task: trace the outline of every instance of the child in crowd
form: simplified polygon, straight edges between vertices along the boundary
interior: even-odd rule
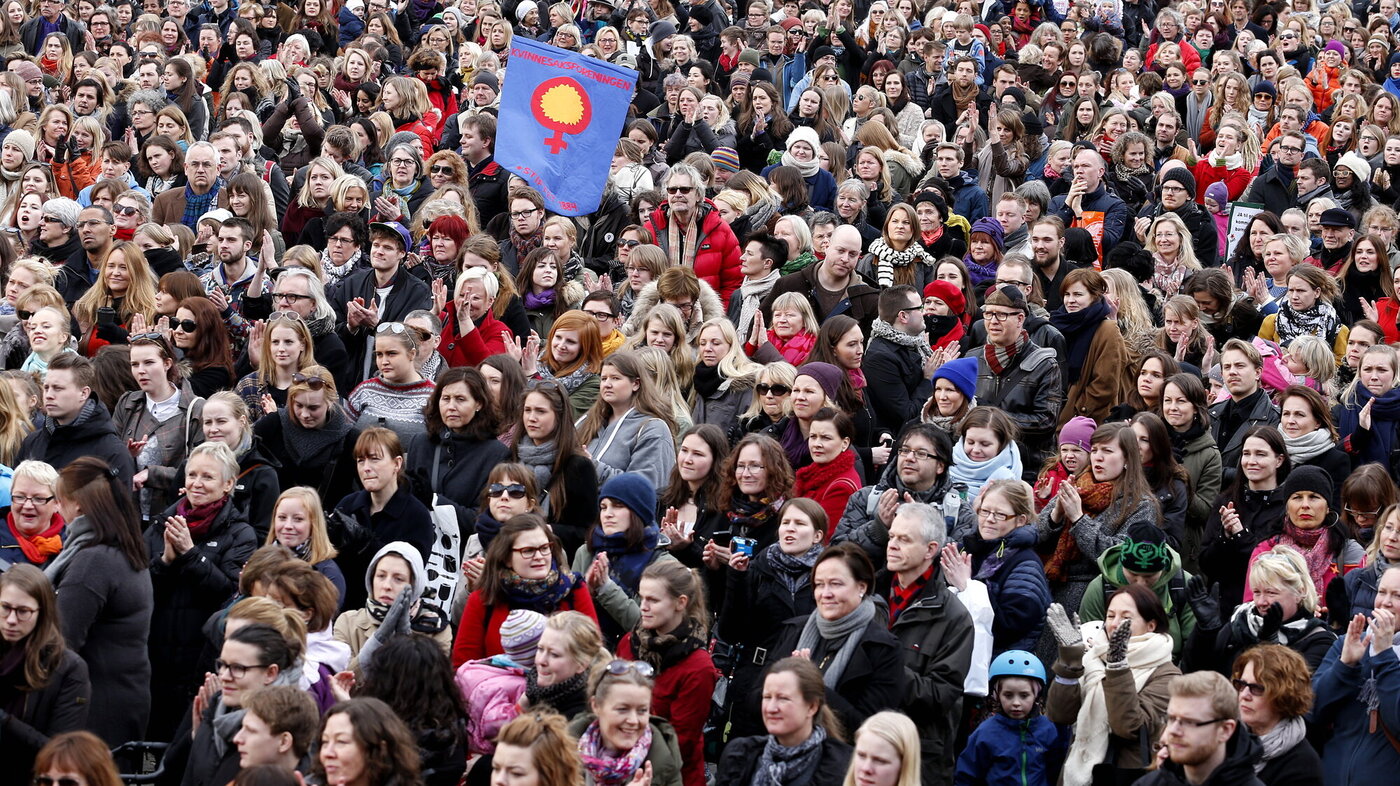
[[[1096,422],[1088,417],[1077,416],[1066,423],[1059,432],[1058,455],[1053,455],[1039,474],[1035,487],[1035,501],[1037,512],[1054,500],[1062,483],[1072,478],[1081,469],[1088,464],[1090,439],[1097,426]]]
[[[1227,255],[1227,242],[1229,215],[1228,208],[1228,190],[1223,182],[1217,182],[1209,185],[1206,189],[1204,202],[1207,210],[1211,215],[1216,225],[1218,240],[1218,253],[1220,259],[1225,259]]]
[[[1021,650],[1009,650],[996,657],[990,667],[992,715],[972,732],[958,760],[954,784],[960,786],[1015,783],[1024,786],[1049,786],[1057,782],[1070,742],[1070,730],[1052,722],[1040,712],[1046,679],[1045,668],[1035,654]]]

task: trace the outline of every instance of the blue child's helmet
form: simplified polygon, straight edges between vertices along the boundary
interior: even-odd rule
[[[1037,656],[1030,652],[1022,650],[1010,650],[999,655],[991,662],[988,675],[989,679],[1007,676],[1025,677],[1037,680],[1043,685],[1046,681],[1046,673],[1043,665]]]

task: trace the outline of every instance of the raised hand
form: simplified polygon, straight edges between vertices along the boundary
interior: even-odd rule
[[[1047,622],[1060,647],[1079,647],[1082,651],[1084,644],[1077,613],[1072,620],[1067,614],[1063,606],[1058,603],[1052,603],[1047,610]]]
[[[1077,521],[1083,514],[1082,500],[1077,490],[1072,483],[1063,483],[1060,488],[1058,504],[1061,515],[1061,522],[1065,524],[1071,524]]]
[[[1258,631],[1258,641],[1267,643],[1275,641],[1284,621],[1282,607],[1274,602],[1262,616],[1262,622]]]
[[[1372,406],[1375,400],[1373,397],[1367,401],[1358,414],[1358,424],[1362,430],[1370,430],[1372,426]]]
[[[1373,649],[1381,650],[1392,645],[1397,625],[1397,619],[1394,612],[1386,609],[1375,609],[1373,613],[1370,625],[1371,635],[1371,641]]]
[[[522,368],[526,377],[531,377],[538,373],[538,362],[540,354],[541,339],[538,333],[532,330],[528,340],[525,345],[521,359]]]
[[[947,543],[942,549],[940,555],[940,561],[947,583],[959,591],[965,590],[972,577],[972,556],[961,552],[956,543]]]
[[[1131,621],[1124,620],[1110,633],[1107,664],[1126,664],[1128,647],[1131,636]]]
[[[440,279],[434,279],[431,286],[434,308],[434,313],[440,313],[445,309],[448,298],[447,286],[445,281]]]
[[[760,347],[767,341],[767,337],[764,319],[761,311],[757,311],[754,315],[752,323],[748,342],[756,349]]]
[[[1195,575],[1187,582],[1187,600],[1195,615],[1197,624],[1201,628],[1209,630],[1216,630],[1222,627],[1220,600],[1220,586],[1217,582],[1211,587],[1203,576]]]
[[[1239,513],[1235,510],[1234,503],[1231,502],[1219,509],[1222,527],[1227,534],[1234,536],[1243,531],[1243,525]]]
[[[467,581],[469,587],[474,589],[478,587],[482,575],[484,571],[485,560],[484,557],[477,557],[463,561],[463,575]]]
[[[1373,321],[1378,321],[1378,311],[1374,301],[1369,301],[1361,297],[1359,301],[1366,319]]]
[[[661,522],[661,531],[670,541],[668,548],[675,549],[682,549],[690,545],[692,539],[683,532],[679,523],[679,510],[671,506],[666,510]]]
[[[1365,615],[1357,613],[1352,619],[1348,626],[1339,657],[1340,662],[1349,666],[1353,666],[1360,662],[1365,653],[1366,639],[1366,632],[1368,621]]]

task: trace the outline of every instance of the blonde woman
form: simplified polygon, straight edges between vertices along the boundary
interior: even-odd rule
[[[21,443],[33,428],[33,422],[27,409],[18,399],[14,388],[8,384],[0,384],[0,463],[7,467],[15,467],[18,460]]]
[[[798,371],[794,365],[785,361],[776,361],[762,365],[756,377],[753,398],[748,409],[738,417],[744,433],[763,432],[792,414],[791,392]]]
[[[257,369],[244,377],[236,384],[235,391],[252,412],[270,414],[287,405],[287,392],[292,385],[294,376],[315,364],[314,341],[305,322],[290,312],[282,312],[266,322],[260,333],[259,365]]]
[[[315,489],[305,486],[296,486],[281,492],[274,504],[271,524],[263,545],[280,545],[311,565],[335,586],[338,594],[338,606],[343,602],[346,592],[345,577],[335,561],[337,551],[329,539],[325,513],[319,493]]]
[[[1191,242],[1191,236],[1183,220],[1175,212],[1166,212],[1154,219],[1149,228],[1145,248],[1153,255],[1155,267],[1149,288],[1161,299],[1167,299],[1181,293],[1182,282],[1190,273],[1201,269]],[[1222,131],[1228,131],[1228,124]]]
[[[670,355],[657,347],[643,346],[634,351],[652,377],[660,397],[671,402],[678,433],[682,433],[690,429],[693,424],[691,418],[691,408],[682,392]]]
[[[684,320],[676,307],[666,303],[660,303],[652,308],[643,321],[641,327],[628,342],[627,348],[634,349],[646,346],[655,347],[670,355],[680,388],[687,396],[692,386],[695,364],[694,355],[689,344]]]
[[[1203,204],[1206,188],[1216,182],[1225,182],[1229,200],[1239,200],[1259,169],[1260,155],[1260,143],[1258,137],[1238,118],[1231,116],[1222,121],[1217,131],[1214,149],[1198,161],[1192,169],[1196,182],[1198,203]]]
[[[870,716],[855,732],[850,765],[841,786],[921,786],[921,745],[918,729],[910,718],[902,712],[884,711]]]
[[[1151,310],[1143,297],[1141,287],[1131,274],[1121,269],[1116,268],[1101,271],[1108,287],[1105,296],[1117,313],[1117,322],[1129,350],[1129,359],[1134,361],[1150,348],[1155,330],[1155,323]]]
[[[744,355],[743,346],[732,323],[724,316],[705,321],[696,338],[697,361],[694,377],[695,393],[691,421],[696,424],[708,423],[719,426],[729,432],[737,433],[739,414],[748,408],[753,397],[755,379],[761,367]]]
[[[1157,330],[1153,338],[1155,346],[1178,361],[1194,365],[1198,368],[1207,369],[1214,365],[1215,355],[1214,341],[1201,322],[1199,308],[1194,299],[1187,295],[1177,295],[1168,299],[1163,308],[1163,327]]]
[[[97,281],[74,305],[72,311],[82,330],[79,350],[89,357],[95,356],[99,349],[109,343],[126,343],[128,326],[133,316],[140,314],[148,324],[156,311],[156,288],[155,279],[141,249],[133,243],[119,241],[113,247],[98,273]],[[106,307],[115,310],[115,323],[100,324],[99,309]]]

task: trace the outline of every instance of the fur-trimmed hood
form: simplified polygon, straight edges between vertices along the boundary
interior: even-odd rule
[[[723,317],[726,313],[718,293],[702,279],[699,282],[701,292],[687,325],[688,338],[693,338],[698,332],[700,327],[706,320],[718,317]],[[647,284],[635,299],[632,315],[624,325],[623,332],[629,336],[634,335],[641,330],[651,310],[660,302],[656,281]]]

